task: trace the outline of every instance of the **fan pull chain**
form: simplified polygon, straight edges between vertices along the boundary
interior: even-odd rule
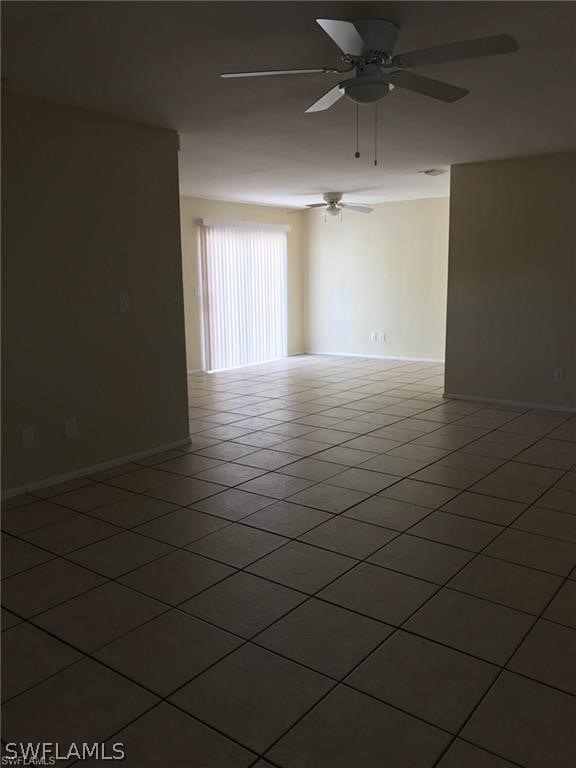
[[[375,105],[374,118],[374,166],[378,166],[377,153],[377,149],[378,127],[378,104],[376,101]]]
[[[356,159],[360,158],[359,145],[359,106],[357,101],[356,103],[356,148],[355,157]]]

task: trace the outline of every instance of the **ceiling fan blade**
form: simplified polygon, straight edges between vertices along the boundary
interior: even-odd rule
[[[466,96],[469,92],[468,90],[440,81],[405,71],[396,71],[388,74],[388,79],[396,86],[419,93],[444,102],[454,102]]]
[[[339,207],[358,212],[365,213],[371,213],[374,209],[366,205],[356,204],[351,204],[341,203]]]
[[[309,204],[305,206],[308,208],[320,208],[327,207],[328,204],[326,203],[319,203],[315,204]]]
[[[363,40],[353,23],[348,21],[325,19],[315,19],[322,28],[337,45],[343,53],[355,56],[361,56],[368,51],[368,47]]]
[[[338,101],[345,94],[339,85],[336,85],[305,110],[306,113],[316,112],[326,110]]]
[[[514,52],[518,49],[518,44],[512,36],[505,34],[458,42],[396,55],[392,60],[392,66],[414,67],[437,64]]]
[[[264,76],[291,75],[301,74],[324,73],[328,73],[331,71],[327,68],[311,68],[307,69],[270,70],[247,72],[220,73],[220,77],[225,79],[230,78],[263,77]]]

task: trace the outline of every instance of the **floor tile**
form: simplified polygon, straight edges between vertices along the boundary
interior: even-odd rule
[[[192,678],[239,646],[243,641],[226,632],[180,611],[172,610],[146,623],[100,649],[96,654],[97,658],[117,671],[162,696],[167,696]]]
[[[195,476],[200,480],[231,487],[236,486],[258,477],[266,474],[266,470],[234,463],[223,463],[216,467],[203,471]]]
[[[361,768],[382,768],[384,755],[386,768],[431,768],[451,740],[448,734],[367,696],[341,685],[331,693],[271,749],[268,755],[273,762],[284,768]]]
[[[89,512],[93,510],[120,500],[131,495],[129,491],[122,489],[99,483],[93,483],[77,490],[52,497],[51,501],[55,503],[79,512]]]
[[[471,490],[478,493],[484,493],[488,495],[530,504],[535,502],[546,490],[546,486],[528,482],[512,478],[506,478],[498,476],[494,473],[480,480],[471,487]]]
[[[480,555],[463,568],[449,583],[450,588],[458,590],[520,610],[537,615],[543,610],[562,583],[562,578],[529,568]]]
[[[477,455],[461,451],[457,451],[447,454],[436,463],[440,466],[454,467],[479,472],[486,474],[492,471],[502,464],[504,460],[485,456]]]
[[[218,582],[235,571],[230,567],[182,550],[172,553],[141,567],[122,577],[120,581],[130,587],[171,605],[176,605]]]
[[[320,592],[318,597],[373,618],[398,626],[434,594],[438,587],[426,582],[373,565],[361,563],[350,572],[341,577]]]
[[[282,500],[314,484],[311,481],[274,472],[270,472],[262,476],[249,481],[245,483],[241,486],[241,490],[252,493],[270,497]]]
[[[451,746],[438,764],[437,768],[515,768],[513,764],[497,756],[483,750],[459,739],[457,739]]]
[[[315,459],[321,461],[325,461],[348,466],[356,466],[370,460],[376,456],[375,453],[358,449],[338,446],[326,449],[315,455]]]
[[[301,541],[359,559],[363,559],[394,538],[398,534],[393,531],[349,518],[335,517],[300,537]]]
[[[436,511],[423,520],[412,527],[410,533],[420,537],[478,552],[482,549],[502,532],[503,528],[495,525],[453,515],[440,511]]]
[[[203,481],[195,478],[190,478],[186,477],[175,482],[170,483],[148,491],[147,495],[181,505],[190,505],[225,490],[225,486]]]
[[[52,559],[54,555],[28,543],[28,542],[12,538],[2,542],[2,556],[1,560],[2,568],[2,578],[11,576]]]
[[[176,693],[171,699],[177,705],[253,750],[262,753],[321,698],[334,685],[328,678],[255,646],[245,645]]]
[[[515,461],[511,461],[504,464],[494,472],[494,476],[500,478],[510,478],[527,482],[545,485],[550,485],[557,481],[562,475],[563,471],[544,467],[540,467]]]
[[[399,630],[345,679],[347,684],[455,734],[464,723],[497,676],[500,668],[444,646]]]
[[[283,442],[276,444],[276,450],[281,451],[302,457],[314,455],[326,449],[326,444],[322,442],[312,440],[305,437],[292,438],[294,439],[284,440]]]
[[[85,652],[91,652],[162,613],[168,609],[166,605],[116,583],[109,582],[35,617],[33,622],[56,636]]]
[[[197,458],[206,457],[213,458],[218,460],[227,461],[233,461],[238,458],[247,455],[256,451],[255,447],[242,445],[236,443],[226,442],[202,449]]]
[[[48,499],[54,496],[89,485],[92,482],[86,478],[75,478],[72,479],[40,488],[33,491],[34,496],[41,498]]]
[[[392,475],[388,475],[378,472],[365,470],[357,467],[345,471],[330,478],[326,482],[331,485],[351,489],[368,493],[376,493],[393,484],[398,482],[398,478]]]
[[[351,449],[364,451],[376,455],[382,454],[390,451],[401,445],[401,443],[397,441],[376,437],[370,435],[356,438],[349,440],[344,447]]]
[[[420,461],[427,461],[429,462],[436,461],[448,455],[448,452],[442,449],[416,445],[408,443],[392,449],[387,452],[389,456],[392,456]]]
[[[118,535],[77,550],[68,555],[68,559],[110,578],[116,578],[143,565],[166,555],[173,551],[173,547],[161,542],[128,531]]]
[[[265,557],[247,568],[249,572],[280,583],[286,586],[309,593],[314,593],[355,565],[356,561],[348,557],[321,549],[299,542],[292,542]]]
[[[1,618],[2,632],[3,632],[23,622],[22,620],[14,614],[2,607],[1,612]]]
[[[101,520],[97,520],[86,516],[77,516],[51,525],[21,535],[31,543],[37,545],[54,553],[63,555],[85,546],[110,537],[122,531],[122,529]]]
[[[576,629],[576,582],[572,581],[566,581],[555,596],[544,614],[544,618],[566,625]]]
[[[573,514],[576,514],[576,494],[571,490],[567,490],[559,488],[552,488],[539,498],[538,503],[542,507]]]
[[[352,518],[398,531],[405,531],[419,521],[431,514],[431,509],[377,495],[357,505],[345,512],[343,516]]]
[[[17,535],[76,516],[74,511],[48,501],[36,501],[24,506],[15,507],[2,511],[2,530],[12,534]]]
[[[174,768],[185,767],[216,766],[220,768],[248,768],[255,758],[254,754],[244,749],[212,729],[167,703],[162,702],[117,734],[112,741],[123,743],[126,757],[122,762],[123,768],[156,768],[163,763]],[[85,764],[97,766],[99,762]]]
[[[295,494],[290,496],[290,501],[299,504],[332,513],[339,513],[359,503],[367,498],[368,494],[346,488],[339,488],[323,483],[318,483]]]
[[[42,631],[26,623],[22,623],[6,631],[2,637],[2,701],[12,698],[57,672],[82,659],[82,654]]]
[[[398,500],[434,509],[444,504],[459,493],[458,490],[415,480],[409,479],[405,479],[382,491],[381,495],[384,497]]]
[[[562,576],[567,576],[576,564],[576,544],[529,533],[524,531],[509,528],[505,530],[484,550],[482,554]]]
[[[6,578],[3,582],[3,605],[18,615],[28,617],[43,611],[80,594],[104,582],[102,577],[85,569],[61,559],[55,559],[35,567],[25,572]]]
[[[392,628],[382,623],[312,598],[294,610],[257,636],[256,643],[333,678],[340,679],[365,657],[390,634]]]
[[[284,452],[267,449],[254,452],[242,457],[235,459],[235,462],[241,465],[258,468],[266,470],[275,470],[295,462],[301,460],[298,455],[291,454]]]
[[[134,527],[166,514],[177,509],[177,505],[147,496],[141,495],[133,495],[127,498],[90,512],[90,516],[103,520],[126,529]]]
[[[289,464],[281,468],[281,473],[306,479],[313,481],[320,482],[336,475],[346,469],[345,466],[326,461],[321,461],[314,458],[306,458]]]
[[[244,572],[239,572],[180,605],[180,609],[243,637],[250,638],[287,613],[306,599],[306,595],[275,583]]]
[[[13,742],[58,742],[63,752],[70,743],[101,742],[154,705],[158,698],[94,661],[88,659],[76,663],[7,703],[3,707],[4,739]],[[79,720],[79,711],[83,716]]]
[[[172,545],[182,547],[204,537],[229,525],[228,521],[191,509],[183,508],[134,528],[133,532],[147,536]]]
[[[576,694],[576,630],[544,620],[539,620],[535,625],[507,666],[511,670],[546,684],[563,690],[569,693]]]
[[[188,545],[187,549],[194,552],[238,568],[243,568],[256,560],[286,544],[289,540],[280,536],[243,525],[233,523]]]
[[[526,508],[525,504],[508,500],[495,498],[490,496],[469,492],[465,492],[443,505],[442,510],[454,514],[504,526],[511,524]]]
[[[194,503],[193,507],[198,510],[233,521],[241,519],[249,515],[274,503],[276,499],[236,489],[229,489],[215,496]]]
[[[167,471],[162,463],[161,468],[145,468],[122,475],[111,478],[107,481],[110,485],[139,493],[176,481],[180,478],[177,474]]]
[[[289,537],[296,537],[326,521],[332,519],[332,514],[288,502],[278,502],[242,519],[243,524],[251,526]]]
[[[508,660],[535,621],[530,615],[468,595],[444,588],[436,595],[411,618],[403,627],[407,630],[494,663],[503,665]]]
[[[559,512],[534,506],[526,510],[512,525],[513,528],[567,541],[576,544],[576,516],[562,512]]]
[[[274,446],[276,450],[280,450],[280,447],[287,439],[281,435],[274,433],[261,431],[259,432],[251,432],[236,438],[234,438],[234,442],[249,447],[262,449]]]
[[[443,584],[462,568],[473,556],[471,552],[406,534],[399,536],[376,552],[367,559],[371,563],[439,584]]]
[[[512,673],[504,672],[478,708],[462,732],[463,738],[529,768],[539,768],[549,765],[552,755],[554,768],[571,768],[576,762],[576,740],[572,737],[576,731],[576,709],[573,698],[564,693]]]
[[[165,462],[160,465],[162,470],[177,474],[187,475],[189,476],[219,466],[221,462],[218,458],[211,458],[210,454],[203,454],[205,455],[191,454],[183,455]],[[236,446],[237,451],[250,450]],[[216,446],[211,449],[205,449],[214,451],[221,446]]]
[[[413,479],[458,489],[465,489],[483,477],[485,473],[458,468],[435,464],[424,468],[412,475]]]

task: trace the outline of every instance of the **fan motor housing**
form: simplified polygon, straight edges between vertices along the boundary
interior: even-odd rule
[[[399,32],[399,27],[395,22],[381,19],[360,19],[353,22],[354,25],[370,50],[370,55],[376,58],[390,58],[395,46]]]

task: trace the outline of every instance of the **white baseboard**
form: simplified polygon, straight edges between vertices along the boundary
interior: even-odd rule
[[[66,473],[5,490],[1,494],[1,499],[8,499],[24,493],[93,474],[100,471],[108,469],[162,452],[178,448],[182,446],[190,444],[190,437],[186,439],[154,447],[150,449],[121,457],[95,465],[88,466],[72,472]]]
[[[204,372],[204,369],[202,368],[198,368],[196,369],[188,370],[187,373],[187,375],[189,375],[200,372]]]
[[[320,355],[347,357],[373,359],[394,361],[407,362],[423,362],[440,364],[444,364],[445,359],[413,357],[385,355],[363,354],[340,352],[316,351],[310,351],[305,354],[322,356]]]
[[[557,412],[570,413],[576,413],[576,407],[570,407],[555,405],[494,398],[457,394],[444,392],[443,397],[447,399],[452,399],[513,407],[519,408],[544,410]]]

